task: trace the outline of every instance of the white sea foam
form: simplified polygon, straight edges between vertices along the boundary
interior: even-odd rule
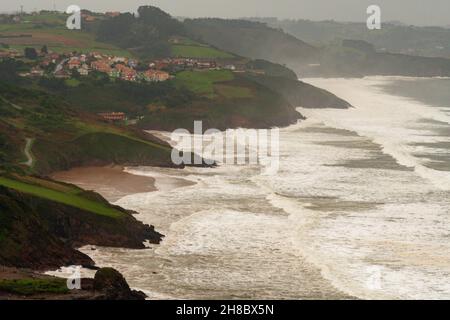
[[[181,177],[197,182],[194,186],[125,197],[116,203],[140,212],[137,218],[154,225],[167,236],[161,245],[143,251],[105,248],[85,252],[101,265],[113,265],[124,273],[131,286],[148,290],[153,298],[335,298],[353,296],[364,298],[450,298],[450,248],[448,231],[450,207],[448,172],[430,169],[423,158],[416,157],[415,153],[443,154],[445,150],[419,145],[423,143],[448,141],[448,137],[440,136],[435,129],[436,124],[420,121],[426,119],[448,123],[449,118],[441,109],[423,105],[417,102],[383,93],[377,86],[394,80],[377,77],[362,79],[310,79],[314,84],[326,88],[351,102],[355,108],[348,110],[318,110],[300,109],[309,119],[280,131],[280,170],[276,176],[263,176],[259,167],[224,165],[214,169],[187,168],[183,170],[146,168],[130,169],[129,172],[165,178]]]
[[[307,117],[320,118],[327,126],[351,130],[363,136],[370,138],[376,143],[383,147],[384,152],[392,156],[402,165],[414,168],[419,175],[430,180],[439,188],[445,190],[450,190],[450,172],[438,172],[425,166],[423,160],[413,155],[421,148],[411,145],[415,143],[450,142],[450,137],[433,135],[433,131],[429,124],[423,124],[420,120],[427,119],[450,124],[450,116],[440,108],[431,107],[407,98],[394,96],[383,93],[378,86],[394,80],[391,76],[386,79],[382,77],[370,77],[363,79],[304,79],[306,81],[330,91],[357,107],[350,109],[346,113],[331,109],[324,110],[299,108]]]

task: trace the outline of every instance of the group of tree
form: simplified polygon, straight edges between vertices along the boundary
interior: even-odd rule
[[[138,9],[137,15],[129,13],[124,13],[109,19],[103,20],[98,27],[97,32],[99,40],[115,44],[123,48],[132,49],[142,56],[155,57],[160,57],[170,55],[170,46],[168,41],[171,36],[178,35],[185,35],[185,30],[183,24],[158,8],[151,6],[143,6]]]

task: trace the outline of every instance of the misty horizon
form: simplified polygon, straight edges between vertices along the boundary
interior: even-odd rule
[[[291,0],[279,0],[276,6],[269,0],[249,0],[244,3],[240,2],[235,5],[229,2],[223,3],[218,1],[192,0],[190,6],[183,2],[172,0],[163,0],[149,1],[131,0],[126,3],[100,0],[95,2],[84,0],[64,0],[57,3],[53,0],[41,0],[38,5],[33,1],[29,0],[15,1],[8,0],[1,6],[0,11],[4,13],[15,13],[20,12],[22,4],[23,11],[28,13],[43,10],[51,10],[64,11],[70,5],[75,4],[84,9],[96,12],[118,11],[123,12],[135,12],[140,5],[152,5],[160,8],[173,16],[187,18],[203,18],[207,17],[214,18],[239,19],[248,18],[276,18],[280,20],[305,20],[318,21],[331,20],[339,22],[349,22],[362,23],[367,19],[366,8],[375,2],[367,0],[360,1],[356,0],[343,0],[331,2],[323,0],[314,1],[306,0],[295,1]],[[382,19],[384,23],[399,22],[407,25],[428,26],[450,26],[450,20],[446,13],[450,12],[450,5],[449,1],[434,0],[434,5],[427,5],[417,0],[410,1],[404,0],[398,0],[395,4],[386,0],[380,0],[376,2],[382,8]]]

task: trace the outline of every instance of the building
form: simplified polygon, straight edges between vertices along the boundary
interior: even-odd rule
[[[69,69],[72,69],[70,70],[77,68],[77,69],[81,67],[81,61],[77,58],[72,58],[72,60],[71,58],[67,64]]]
[[[120,15],[120,12],[106,12],[105,15],[109,17],[116,17]]]
[[[227,65],[223,68],[229,70],[234,71],[236,70],[236,66],[231,64],[229,65]]]
[[[45,58],[40,64],[40,66],[45,68],[49,66],[52,62],[50,59]]]
[[[163,60],[158,60],[153,62],[149,65],[151,69],[153,64],[153,68],[154,68],[158,70],[164,69],[169,67],[171,62],[165,59]]]
[[[102,113],[97,114],[105,120],[110,121],[122,121],[126,120],[126,116],[125,113],[121,112],[105,112],[103,113]]]
[[[82,66],[82,67],[77,69],[78,73],[82,76],[87,76],[89,75],[89,71],[87,67]]]
[[[112,70],[110,63],[103,60],[98,60],[100,61],[95,61],[91,63],[91,67],[92,69],[100,72],[107,73],[109,74]]]
[[[30,75],[36,77],[42,77],[44,74],[44,70],[40,69],[42,68],[37,67],[33,67],[30,72]]]
[[[121,74],[121,72],[115,68],[114,68],[109,72],[109,76],[112,78],[120,78]]]
[[[92,22],[96,20],[96,17],[92,15],[89,11],[86,11],[82,10],[81,17],[87,22]]]
[[[162,71],[156,71],[155,73],[155,77],[156,81],[165,81],[169,79],[170,77],[169,73]]]
[[[200,61],[196,63],[196,68],[201,69],[213,69],[217,68],[217,65],[215,61]]]
[[[168,80],[170,77],[169,73],[163,71],[155,70],[146,70],[148,71],[144,72],[144,80],[151,82],[160,82]]]
[[[123,64],[116,64],[114,68],[119,71],[122,72],[129,72],[133,70],[133,69],[130,68]]]
[[[112,60],[113,63],[125,63],[127,62],[127,58],[123,57],[114,57]]]
[[[54,73],[55,77],[55,78],[64,79],[70,78],[69,74],[65,71],[62,69]]]
[[[124,80],[129,81],[136,81],[137,76],[137,72],[133,69],[123,64],[116,64],[113,69],[113,75],[110,76],[115,77],[120,77]]]
[[[133,59],[129,59],[128,62],[128,66],[132,68],[136,68],[138,65],[138,61]]]
[[[0,58],[17,58],[21,57],[21,55],[18,51],[13,49],[13,50],[0,51]]]
[[[121,72],[121,77],[123,80],[130,81],[136,81],[137,77],[137,73],[136,71],[131,69],[132,70],[129,70]]]

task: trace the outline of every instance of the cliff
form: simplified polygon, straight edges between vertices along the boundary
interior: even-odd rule
[[[147,240],[153,243],[159,243],[163,237],[151,226],[145,225],[135,219],[131,213],[119,207],[109,205],[106,200],[95,194],[81,195],[74,199],[73,205],[62,203],[63,199],[57,201],[18,191],[14,189],[0,186],[0,265],[41,270],[53,269],[67,265],[82,265],[93,268],[94,264],[89,257],[79,252],[75,248],[89,244],[103,246],[135,248],[144,248],[143,242]],[[81,199],[87,199],[92,209],[80,209]],[[94,205],[102,206],[105,210],[99,211]],[[50,189],[42,190],[48,193]]]

